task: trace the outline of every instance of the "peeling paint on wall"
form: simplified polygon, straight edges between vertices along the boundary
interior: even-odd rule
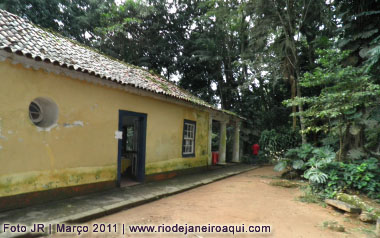
[[[12,101],[12,107],[0,104],[0,136],[0,143],[2,147],[0,159],[0,197],[49,189],[116,180],[118,142],[113,138],[114,132],[118,127],[118,110],[124,110],[144,113],[148,114],[147,125],[146,150],[146,175],[150,174],[197,167],[206,166],[208,157],[208,113],[194,109],[132,94],[122,91],[91,84],[84,81],[73,80],[65,76],[46,73],[40,70],[26,69],[19,65],[12,65],[7,61],[0,64],[0,71],[5,73],[0,90],[0,101]],[[38,128],[30,120],[28,113],[28,104],[35,98],[41,96],[51,97],[56,102],[60,109],[60,116],[56,125],[48,128]],[[183,124],[184,119],[197,121],[196,146],[196,158],[182,158]],[[24,94],[14,94],[8,88],[15,88],[28,91]],[[8,130],[12,130],[15,136],[7,134]]]
[[[94,167],[74,168],[61,170],[41,171],[36,171],[6,175],[0,176],[0,196],[8,196],[17,194],[44,190],[86,184],[96,182],[111,181],[116,180],[116,166],[99,167]]]
[[[36,127],[39,132],[44,132],[42,131],[49,132],[54,128],[57,128],[58,130],[58,124],[53,124],[52,126],[45,128],[40,127]]]
[[[147,164],[146,169],[146,173],[147,175],[152,174],[166,172],[176,170],[180,170],[198,167],[205,166],[207,166],[207,156],[202,156],[203,159],[185,158],[180,158],[163,161],[155,162]]]
[[[7,136],[6,138],[2,133],[2,118],[0,118],[0,139],[7,140]]]
[[[97,109],[98,108],[98,104],[95,104],[91,106],[91,111],[93,111]]]
[[[79,127],[83,127],[84,126],[84,122],[82,121],[75,121],[72,123],[64,123],[63,126],[65,128]]]

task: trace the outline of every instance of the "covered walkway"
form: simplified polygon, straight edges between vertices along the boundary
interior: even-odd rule
[[[245,172],[256,168],[250,165],[238,164],[234,164],[208,170],[204,172],[185,175],[162,181],[152,182],[124,188],[116,188],[100,193],[95,193],[84,196],[76,197],[30,207],[2,212],[0,214],[0,224],[8,223],[9,224],[23,224],[27,226],[38,223],[43,224],[50,224],[83,222],[92,219],[106,215],[125,209],[136,206],[174,194],[207,184],[211,183],[218,180]],[[0,233],[0,237],[17,237],[26,234],[20,233],[3,233],[1,225]]]

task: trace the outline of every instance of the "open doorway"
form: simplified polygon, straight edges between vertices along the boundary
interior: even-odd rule
[[[147,114],[119,110],[119,129],[122,133],[122,139],[119,139],[118,152],[118,173],[117,184],[119,187],[130,186],[144,181],[145,173],[145,155],[146,133],[146,128]]]
[[[212,160],[212,165],[217,165],[219,160],[219,149],[220,131],[220,125],[219,121],[213,120],[212,121],[212,135],[211,142]]]

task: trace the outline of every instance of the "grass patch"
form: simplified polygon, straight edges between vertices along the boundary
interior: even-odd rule
[[[298,197],[298,201],[306,203],[314,203],[319,204],[324,207],[326,207],[326,204],[324,203],[322,198],[316,194],[312,192],[312,191],[309,185],[301,187],[301,188],[303,191],[303,195],[302,195]]]
[[[333,231],[340,232],[345,232],[345,230],[344,226],[343,226],[339,224],[337,223],[339,222],[333,221],[324,221],[323,223],[323,227],[329,229]]]
[[[287,188],[292,188],[299,187],[300,185],[296,183],[291,182],[287,180],[273,180],[275,181],[270,181],[269,184],[273,186],[277,186]]]
[[[376,228],[377,227],[373,226],[368,228],[362,227],[354,229],[352,229],[366,235],[368,237],[375,238],[377,237],[376,232]]]
[[[268,179],[280,179],[280,177],[278,176],[273,176],[259,175],[249,175],[249,177],[256,177]]]
[[[322,203],[322,202],[319,197],[313,194],[306,194],[299,196],[298,200],[305,203]]]
[[[347,203],[360,208],[364,211],[368,212],[374,216],[380,217],[380,206],[374,201],[363,196],[353,195],[348,194],[344,193],[338,193],[336,197],[339,200]]]

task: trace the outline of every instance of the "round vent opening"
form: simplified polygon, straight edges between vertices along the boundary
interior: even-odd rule
[[[39,127],[46,128],[47,128],[57,123],[58,117],[58,107],[56,103],[52,100],[48,98],[43,97],[39,97],[35,99],[29,104],[29,117],[33,124],[34,124]]]

